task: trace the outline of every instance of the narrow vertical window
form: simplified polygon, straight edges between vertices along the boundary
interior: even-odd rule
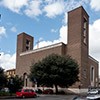
[[[90,74],[90,78],[91,82],[94,82],[94,67],[91,67]]]
[[[93,81],[93,66],[91,69],[91,81]]]
[[[84,69],[83,72],[84,78],[86,78],[86,69]]]
[[[26,50],[30,50],[30,41],[26,39]]]
[[[25,73],[23,74],[24,86],[27,87],[27,83],[28,79],[27,81],[28,78],[27,73]]]
[[[90,80],[91,86],[94,86],[94,76],[95,78],[94,67],[92,65],[90,68]]]
[[[87,20],[84,16],[83,27],[83,41],[86,45],[87,44],[86,40],[87,42]]]

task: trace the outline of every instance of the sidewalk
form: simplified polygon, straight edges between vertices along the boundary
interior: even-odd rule
[[[11,99],[16,98],[16,96],[0,96],[0,99]]]

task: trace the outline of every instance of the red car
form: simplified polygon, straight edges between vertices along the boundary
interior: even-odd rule
[[[30,97],[36,97],[37,95],[34,91],[33,89],[20,89],[20,90],[16,92],[16,97],[23,97],[21,98]]]
[[[51,89],[47,89],[43,91],[43,94],[53,94],[53,90]]]

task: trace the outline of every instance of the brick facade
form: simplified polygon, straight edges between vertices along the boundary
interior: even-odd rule
[[[88,41],[89,37],[88,38],[89,34],[89,17],[88,15],[82,6],[80,7],[75,9],[69,12],[68,13],[68,44],[60,43],[55,44],[40,48],[36,49],[33,49],[33,42],[34,38],[31,36],[25,33],[22,33],[18,35],[17,40],[17,50],[16,67],[16,74],[23,77],[24,74],[24,77],[30,73],[30,66],[39,60],[43,59],[45,57],[50,54],[54,53],[62,55],[69,55],[73,58],[78,62],[79,66],[80,73],[79,74],[80,82],[79,82],[72,86],[73,87],[78,87],[80,84],[82,88],[89,88],[87,87],[91,85],[94,86],[98,86],[98,61],[89,56],[89,45]],[[32,84],[27,79],[27,86],[31,86]],[[93,82],[91,82],[91,76],[93,76]],[[92,69],[92,73],[91,71]],[[66,77],[67,79],[67,76]]]

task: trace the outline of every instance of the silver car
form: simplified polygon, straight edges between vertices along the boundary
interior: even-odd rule
[[[86,98],[88,99],[86,100],[100,100],[100,95],[98,90],[96,89],[90,89],[92,90],[88,91],[88,94]]]

